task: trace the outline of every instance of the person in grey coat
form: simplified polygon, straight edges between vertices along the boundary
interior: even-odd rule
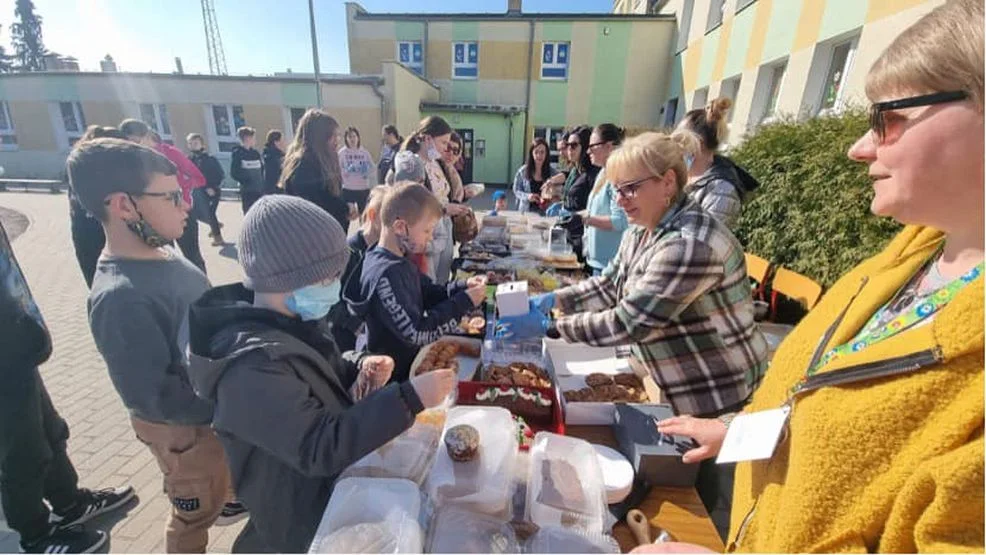
[[[678,130],[691,132],[698,140],[688,164],[688,183],[685,188],[686,194],[696,203],[731,229],[734,229],[740,215],[745,192],[734,162],[716,153],[728,135],[727,113],[733,102],[729,98],[723,97],[713,101],[709,106],[689,111],[679,125]]]
[[[212,424],[226,451],[237,493],[250,512],[250,520],[233,544],[233,552],[307,552],[339,474],[353,463],[393,439],[411,426],[418,412],[441,403],[456,384],[452,370],[427,373],[402,384],[386,385],[395,366],[391,357],[338,351],[324,317],[339,299],[340,279],[349,257],[345,234],[334,218],[311,202],[289,195],[271,195],[258,200],[244,220],[238,243],[246,282],[211,289],[190,308],[189,376],[197,394],[216,403]]]

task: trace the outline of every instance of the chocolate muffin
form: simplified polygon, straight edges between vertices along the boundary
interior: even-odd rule
[[[469,425],[458,425],[451,428],[446,432],[444,440],[449,457],[454,461],[459,462],[467,462],[472,460],[477,456],[480,437],[478,431],[473,427]]]

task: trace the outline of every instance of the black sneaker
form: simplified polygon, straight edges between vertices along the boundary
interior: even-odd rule
[[[217,517],[216,525],[223,526],[228,526],[248,516],[248,510],[240,501],[234,501],[225,504],[218,519]]]
[[[81,525],[68,528],[63,528],[53,525],[49,534],[33,542],[20,544],[23,553],[65,554],[72,553],[92,553],[100,549],[106,543],[108,536],[105,532],[97,530],[85,530]]]
[[[97,491],[92,491],[84,488],[80,488],[81,495],[80,500],[63,514],[52,512],[50,521],[61,529],[84,523],[96,517],[116,509],[130,501],[135,495],[134,489],[130,486],[114,488],[109,488]]]

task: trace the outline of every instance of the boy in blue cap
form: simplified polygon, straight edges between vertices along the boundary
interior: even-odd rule
[[[496,216],[499,212],[507,209],[506,193],[502,190],[498,190],[494,192],[492,197],[494,201],[494,209],[488,214],[491,216]]]

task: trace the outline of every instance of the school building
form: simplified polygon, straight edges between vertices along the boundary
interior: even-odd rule
[[[809,117],[835,110],[852,101],[863,102],[864,77],[871,63],[899,32],[945,0],[615,0],[612,14],[524,14],[520,0],[508,0],[504,14],[438,14],[370,13],[356,3],[346,3],[351,75],[324,75],[320,81],[322,106],[344,126],[359,127],[365,147],[377,157],[382,124],[393,123],[405,135],[427,114],[444,116],[466,141],[464,181],[509,184],[533,137],[546,137],[553,148],[558,131],[576,124],[611,122],[631,128],[673,126],[686,112],[722,95],[735,99],[731,113],[732,141],[781,113]],[[63,174],[65,156],[88,124],[115,125],[129,116],[147,121],[165,140],[182,147],[187,133],[200,132],[220,159],[228,161],[239,125],[256,127],[261,142],[268,129],[281,129],[290,138],[300,116],[317,101],[313,78],[300,75],[246,76],[122,73],[106,66],[103,73],[68,71],[5,74],[0,79],[0,163],[9,178],[58,178]]]
[[[730,114],[731,141],[736,141],[757,126],[782,114],[806,118],[836,111],[849,103],[865,105],[865,77],[873,62],[898,34],[945,0],[614,0],[614,12],[626,14],[657,14],[675,17],[677,24],[670,87],[664,107],[663,125],[672,125],[681,119],[686,111],[706,105],[708,101],[723,96],[733,99],[734,107]]]
[[[420,117],[433,114],[446,118],[465,140],[465,181],[508,183],[525,158],[527,147],[534,137],[546,137],[554,149],[554,136],[564,128],[576,124],[612,122],[620,125],[655,126],[661,122],[661,106],[669,87],[675,22],[673,14],[525,14],[519,1],[511,0],[505,14],[441,14],[369,13],[357,3],[346,3],[351,73],[376,75],[387,60],[395,60],[438,88],[438,100],[423,102],[396,122],[403,133],[412,129]]]

